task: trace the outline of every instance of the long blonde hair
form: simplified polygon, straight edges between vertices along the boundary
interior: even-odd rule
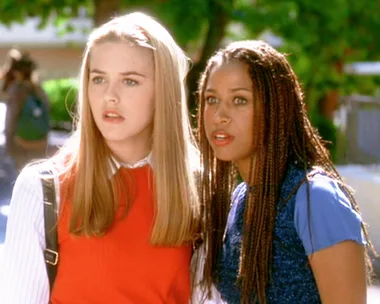
[[[68,143],[57,156],[65,159],[64,178],[69,180],[72,188],[72,212],[70,222],[70,232],[77,235],[99,236],[104,234],[113,223],[119,195],[117,190],[121,180],[117,173],[113,178],[109,178],[111,153],[96,125],[90,109],[87,93],[89,73],[89,59],[94,46],[108,41],[124,42],[152,49],[155,68],[155,101],[154,126],[152,137],[152,159],[154,171],[156,206],[155,220],[150,243],[160,245],[179,245],[192,240],[195,235],[199,210],[193,163],[197,158],[197,151],[190,126],[184,85],[189,66],[189,59],[175,42],[167,30],[153,18],[141,13],[131,13],[113,19],[93,31],[89,37],[84,54],[80,75],[80,85],[77,110],[76,130]]]

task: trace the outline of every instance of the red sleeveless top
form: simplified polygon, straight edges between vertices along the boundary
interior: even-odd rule
[[[133,201],[127,216],[117,220],[106,234],[102,237],[78,237],[69,234],[68,229],[71,207],[68,201],[62,203],[61,216],[58,227],[59,250],[60,258],[57,276],[52,293],[51,304],[79,304],[132,303],[136,304],[153,303],[188,303],[190,296],[190,272],[191,246],[171,247],[160,247],[150,245],[149,241],[151,234],[154,220],[153,173],[149,165],[140,168],[130,169],[120,169],[125,182],[133,180],[133,184],[136,188]]]

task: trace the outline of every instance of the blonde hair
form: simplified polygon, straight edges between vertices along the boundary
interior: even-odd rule
[[[194,239],[198,223],[198,200],[194,172],[192,164],[198,154],[190,127],[184,84],[189,65],[189,59],[175,42],[167,30],[159,23],[152,18],[142,13],[131,13],[113,19],[93,31],[90,35],[84,54],[80,75],[80,87],[78,99],[78,115],[76,123],[77,130],[68,143],[60,152],[57,157],[63,156],[65,160],[65,178],[70,180],[72,187],[72,213],[70,223],[70,232],[77,235],[103,235],[113,223],[119,195],[117,190],[122,180],[117,174],[113,178],[109,178],[111,153],[96,125],[90,109],[87,94],[89,71],[89,60],[92,50],[96,45],[106,42],[124,42],[152,49],[155,69],[155,104],[152,156],[155,184],[156,209],[154,225],[150,243],[160,245],[179,245]]]

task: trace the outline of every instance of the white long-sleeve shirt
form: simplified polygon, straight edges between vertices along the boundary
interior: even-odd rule
[[[49,297],[49,286],[44,257],[45,241],[43,209],[43,194],[41,181],[35,168],[29,166],[21,172],[15,184],[11,201],[4,246],[0,262],[0,304],[43,304],[48,303]]]

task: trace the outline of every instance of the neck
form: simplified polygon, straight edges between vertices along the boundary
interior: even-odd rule
[[[253,158],[243,159],[245,160],[236,161],[235,163],[238,169],[239,173],[242,178],[246,183],[250,184],[253,181],[250,181],[250,173],[254,174],[255,164],[255,157],[251,157]]]
[[[125,164],[132,165],[148,156],[151,151],[151,145],[147,144],[143,145],[144,144],[138,145],[137,143],[133,145],[126,143],[123,144],[118,142],[117,143],[113,142],[107,142],[108,145],[112,153],[116,160]]]

